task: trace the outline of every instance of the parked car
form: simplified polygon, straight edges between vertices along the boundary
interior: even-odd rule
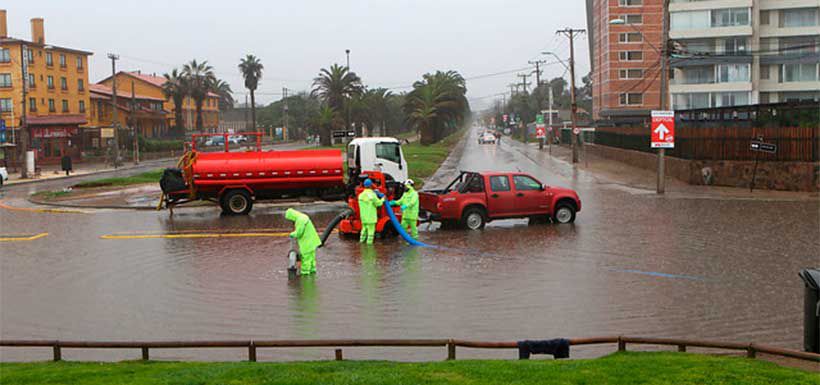
[[[422,217],[444,223],[458,223],[471,230],[481,229],[491,220],[513,218],[538,218],[551,219],[554,223],[566,224],[574,222],[576,215],[581,209],[581,202],[577,193],[570,189],[544,185],[529,174],[517,172],[512,173],[492,172],[463,172],[444,189],[424,191],[419,193]]]
[[[0,167],[0,187],[2,187],[8,179],[8,173],[6,168],[4,167]]]
[[[225,142],[225,138],[222,136],[214,136],[209,138],[209,139],[204,142],[205,146],[224,146]]]
[[[479,144],[495,144],[496,140],[496,139],[495,135],[489,132],[485,132],[479,136],[478,141]]]

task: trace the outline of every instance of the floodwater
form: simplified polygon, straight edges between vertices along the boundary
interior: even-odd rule
[[[290,280],[286,271],[287,237],[102,239],[109,234],[150,235],[269,231],[289,231],[290,224],[283,220],[284,207],[257,206],[248,217],[221,217],[216,208],[179,209],[172,218],[165,212],[101,211],[84,214],[56,214],[0,210],[0,235],[50,233],[33,241],[0,243],[0,339],[133,340],[376,338],[450,338],[504,341],[535,338],[582,337],[617,334],[691,338],[763,343],[801,350],[802,344],[803,285],[796,272],[820,265],[819,209],[817,201],[778,201],[658,197],[650,192],[610,184],[510,140],[498,146],[476,144],[473,132],[457,168],[477,170],[519,170],[532,173],[544,183],[575,188],[584,201],[574,225],[529,224],[525,219],[493,222],[484,231],[446,230],[421,225],[421,240],[441,248],[415,248],[396,238],[368,246],[334,236],[318,254],[318,275]],[[347,358],[443,359],[445,348],[361,349],[344,351]],[[152,357],[171,359],[245,359],[243,349],[173,350],[152,353]],[[312,359],[332,357],[332,349],[260,351],[260,359]],[[134,359],[139,352],[67,350],[63,354],[66,359]],[[48,359],[50,349],[0,349],[1,360]],[[337,213],[339,205],[304,206],[320,230]],[[515,357],[515,352],[461,350],[458,357]],[[608,353],[613,347],[581,349],[581,356]]]

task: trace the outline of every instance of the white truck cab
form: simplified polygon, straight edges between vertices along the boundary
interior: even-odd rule
[[[389,137],[373,137],[369,138],[358,138],[353,140],[348,144],[347,153],[348,170],[351,175],[356,175],[363,170],[376,170],[382,172],[396,181],[402,183],[408,179],[408,174],[407,163],[401,148],[401,143],[398,139]]]

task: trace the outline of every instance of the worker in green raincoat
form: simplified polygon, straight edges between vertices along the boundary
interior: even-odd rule
[[[400,206],[402,211],[402,216],[401,225],[414,239],[418,239],[418,232],[417,227],[419,208],[419,200],[418,193],[414,188],[414,183],[412,179],[408,179],[405,183],[405,191],[399,200],[390,202],[390,206]]]
[[[299,247],[299,251],[302,257],[301,270],[302,275],[312,274],[316,273],[316,249],[321,245],[321,241],[310,218],[305,214],[291,208],[289,208],[284,215],[286,219],[294,222],[295,230],[288,236],[297,240]]]
[[[375,233],[375,227],[378,220],[378,209],[383,203],[383,194],[376,192],[372,189],[373,183],[371,179],[366,179],[363,184],[364,190],[358,195],[359,215],[362,224],[362,228],[360,234],[360,242],[367,242],[367,244],[373,244]]]

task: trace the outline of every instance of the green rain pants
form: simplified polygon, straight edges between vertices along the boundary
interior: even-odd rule
[[[375,233],[375,229],[376,223],[363,223],[362,228],[360,234],[360,238],[359,242],[361,243],[366,241],[367,244],[373,244],[374,240]]]

